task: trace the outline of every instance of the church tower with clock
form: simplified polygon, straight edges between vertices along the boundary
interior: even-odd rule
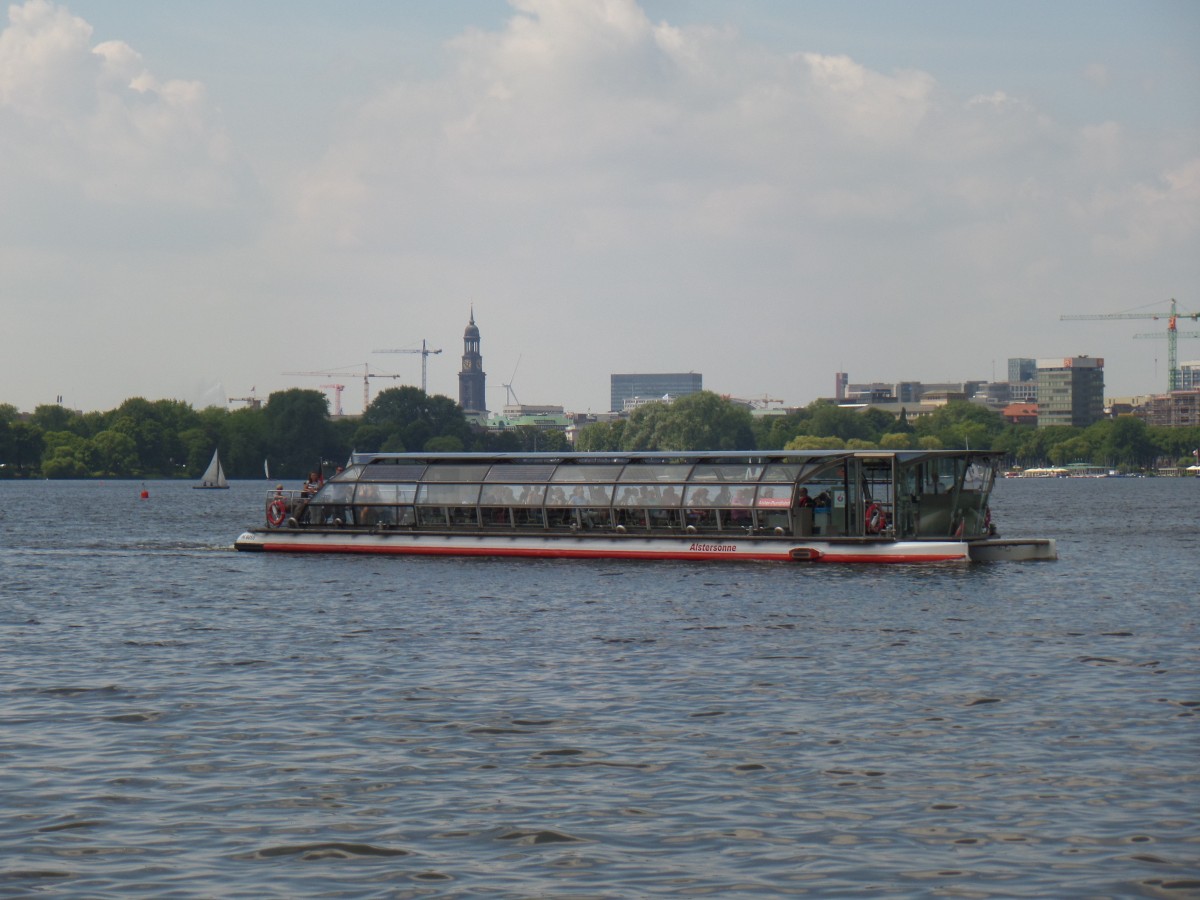
[[[462,366],[459,376],[459,404],[468,418],[480,420],[486,417],[485,383],[486,377],[482,367],[482,358],[480,354],[480,333],[475,323],[472,306],[469,323],[464,332],[464,349],[462,357]]]

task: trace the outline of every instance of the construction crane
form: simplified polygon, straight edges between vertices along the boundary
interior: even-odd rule
[[[334,416],[340,417],[343,415],[343,411],[341,399],[342,393],[346,385],[338,384],[325,384],[320,386],[323,389],[330,389],[334,390],[335,400]]]
[[[427,362],[428,356],[442,353],[441,349],[432,350],[427,348],[425,340],[423,338],[420,348],[384,349],[371,351],[375,353],[417,353],[421,354],[422,369],[422,378],[421,387],[423,393],[427,393]]]
[[[369,378],[388,378],[395,379],[405,377],[398,374],[374,373],[369,371],[369,364],[363,363],[363,407],[364,413],[370,404],[369,385]],[[337,371],[283,372],[284,375],[316,376],[340,378],[349,374],[345,370],[351,366],[346,366]],[[335,385],[322,385],[323,388],[336,387]],[[341,414],[339,402],[338,416]]]
[[[348,374],[345,370],[353,366],[342,366],[339,371],[288,371],[280,374],[292,376],[317,376],[331,378],[344,377]],[[369,381],[370,375],[367,363],[363,363],[363,410],[365,411],[369,403]],[[356,367],[359,364],[352,364]]]
[[[1172,373],[1179,372],[1171,381],[1170,390],[1179,390],[1182,382],[1182,372],[1177,368],[1171,347],[1177,339],[1200,338],[1200,331],[1179,331],[1171,332],[1163,332],[1145,333],[1133,335],[1135,339],[1168,339],[1169,343],[1169,362]]]
[[[250,409],[257,409],[261,408],[262,401],[255,396],[255,389],[252,387],[250,396],[244,397],[231,397],[227,398],[227,403],[242,402],[247,404]]]
[[[1165,337],[1168,342],[1168,391],[1177,391],[1181,376],[1178,366],[1177,340],[1180,335],[1176,324],[1179,318],[1190,319],[1194,321],[1200,319],[1200,313],[1178,313],[1176,300],[1171,298],[1169,312],[1097,314],[1093,315],[1062,315],[1059,320],[1150,319],[1167,319],[1168,325],[1165,334],[1145,335],[1138,335],[1138,337]],[[1185,332],[1182,336],[1187,337],[1200,336],[1200,333]]]

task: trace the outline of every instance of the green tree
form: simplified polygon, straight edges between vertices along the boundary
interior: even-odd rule
[[[800,409],[782,415],[774,415],[754,418],[752,422],[756,445],[759,449],[783,449],[788,442],[799,435],[808,433],[807,429],[811,416],[810,409]]]
[[[95,468],[91,474],[120,477],[134,475],[138,467],[137,447],[133,439],[123,432],[107,430],[90,439],[92,460]]]
[[[823,437],[808,435],[800,435],[788,442],[783,449],[788,450],[837,450],[846,449],[846,441],[836,436]]]
[[[92,473],[91,449],[86,438],[68,431],[58,431],[45,434],[45,451],[42,458],[41,467],[42,476],[49,479],[81,478],[89,477]]]
[[[821,400],[809,405],[809,409],[811,413],[807,429],[809,435],[821,437],[837,437],[844,441],[854,438],[868,440],[877,439],[873,421],[854,408],[838,406],[828,401]]]
[[[390,450],[398,444],[398,449],[425,450],[429,441],[434,438],[452,437],[458,439],[460,448],[472,444],[472,430],[457,403],[442,395],[429,395],[412,385],[381,391],[367,408],[362,418],[362,426],[377,426],[386,436],[378,449]]]
[[[264,412],[260,409],[242,408],[225,414],[221,423],[219,444],[223,461],[229,474],[235,477],[255,476],[263,472],[264,462],[268,463],[274,477],[287,476],[302,477],[304,473],[303,467],[290,473],[285,471],[282,459],[273,457],[267,438],[267,424]]]
[[[1092,461],[1100,465],[1119,466],[1128,469],[1153,466],[1156,457],[1162,452],[1149,435],[1145,423],[1140,419],[1129,416],[1106,420],[1107,427],[1098,445],[1098,458]]]
[[[661,420],[656,431],[657,445],[650,449],[677,451],[698,450],[756,450],[751,412],[745,406],[734,403],[712,392],[701,391],[678,398],[656,414]]]
[[[950,402],[918,420],[914,427],[917,434],[923,436],[937,437],[943,445],[951,448],[992,449],[993,442],[999,439],[1006,426],[1002,416],[977,403],[959,400]]]
[[[30,418],[30,423],[40,429],[43,434],[68,431],[79,433],[80,417],[74,412],[60,405],[38,405]]]
[[[326,396],[317,389],[290,389],[271,394],[262,410],[266,449],[278,476],[299,478],[309,471],[321,466],[324,460],[341,458],[333,441]]]
[[[879,441],[879,447],[883,449],[898,450],[914,449],[916,446],[916,435],[910,430],[906,432],[892,432],[883,434]]]
[[[594,423],[587,425],[580,429],[575,442],[576,450],[583,452],[615,452],[620,450],[622,446],[625,426],[625,420],[618,419],[610,421]]]

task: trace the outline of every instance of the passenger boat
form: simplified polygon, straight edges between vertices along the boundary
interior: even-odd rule
[[[266,524],[241,533],[234,545],[241,551],[612,559],[877,563],[1056,559],[1054,539],[999,539],[991,521],[989,499],[1002,454],[985,451],[870,451],[843,451],[567,453],[357,453],[311,496],[278,488],[266,497]]]

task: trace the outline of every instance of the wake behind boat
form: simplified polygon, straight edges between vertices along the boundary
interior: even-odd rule
[[[737,561],[908,562],[1057,559],[1054,539],[998,539],[988,503],[1002,454],[985,451],[846,451],[499,454],[355,454],[348,465],[313,494],[277,489],[266,497],[266,525],[240,534],[234,546],[242,551]]]
[[[204,473],[199,484],[193,485],[193,489],[228,489],[229,486],[219,456],[219,450],[214,450],[213,456],[208,467]]]

